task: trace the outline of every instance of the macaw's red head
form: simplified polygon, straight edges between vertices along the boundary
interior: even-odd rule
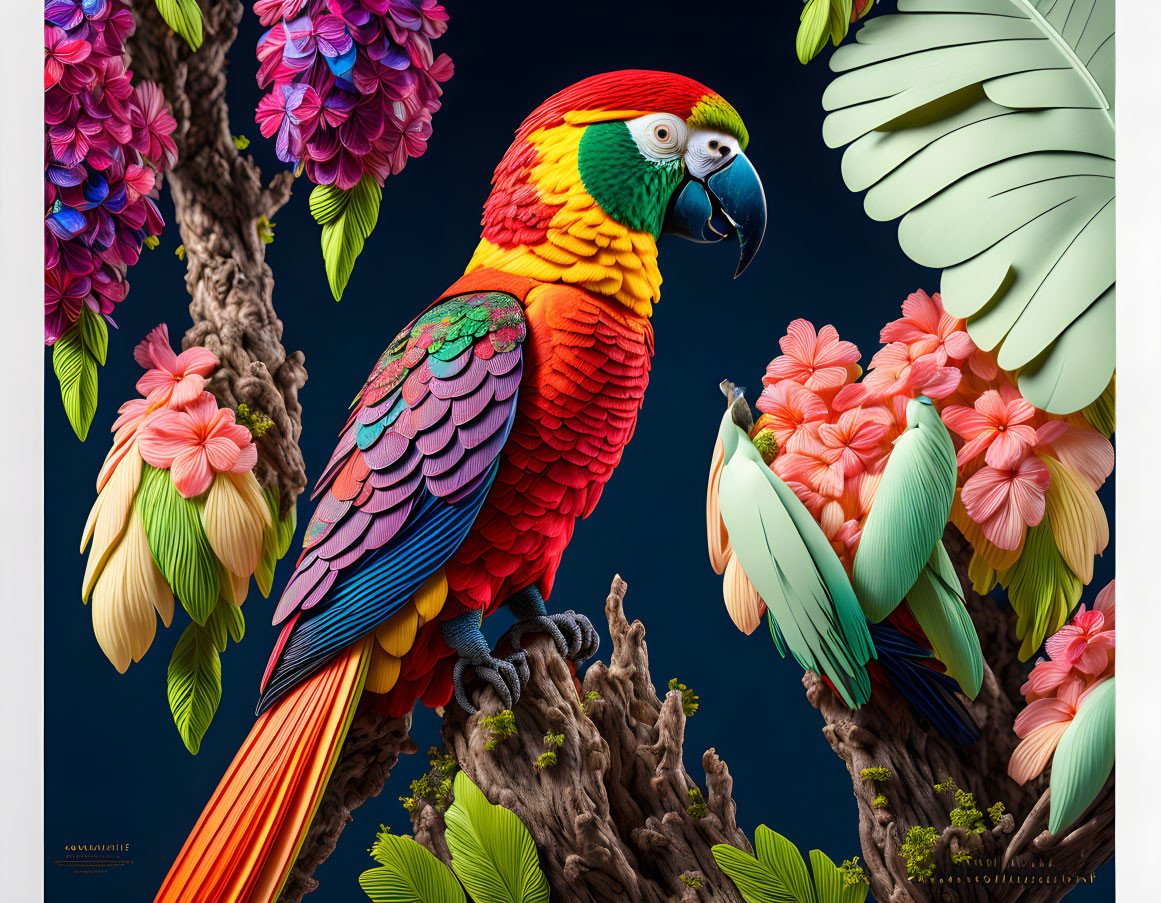
[[[736,109],[709,88],[682,75],[644,70],[626,70],[589,77],[549,98],[527,118],[495,171],[492,194],[485,203],[482,240],[468,269],[486,266],[548,282],[566,282],[612,297],[647,316],[658,297],[661,278],[656,265],[656,239],[665,232],[702,243],[737,238],[742,252],[735,276],[744,270],[757,251],[765,229],[766,207],[762,184],[744,152],[749,136]]]

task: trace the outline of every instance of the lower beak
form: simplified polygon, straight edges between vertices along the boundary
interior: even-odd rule
[[[711,174],[703,181],[689,177],[675,192],[668,211],[663,232],[680,236],[696,242],[715,242],[733,236],[739,240],[740,256],[735,278],[746,269],[756,254],[763,238],[766,224],[766,203],[763,187],[757,173],[745,154],[738,151],[727,165]]]

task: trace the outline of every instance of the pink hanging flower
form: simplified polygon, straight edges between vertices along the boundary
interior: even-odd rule
[[[797,319],[789,325],[787,333],[779,342],[784,354],[773,359],[768,366],[763,382],[768,385],[781,379],[789,379],[815,392],[842,387],[853,375],[860,353],[853,343],[840,340],[834,326],[826,325],[816,334],[814,326],[806,319]]]
[[[166,406],[176,408],[188,404],[201,396],[205,388],[205,378],[219,363],[218,357],[208,350],[197,345],[177,355],[171,347],[166,324],[160,324],[134,350],[134,359],[147,370],[135,386],[146,397],[150,408]]]
[[[773,431],[780,448],[793,452],[803,426],[809,423],[826,421],[829,415],[828,407],[818,395],[790,380],[785,380],[766,386],[756,402],[756,407],[769,417],[764,424]]]
[[[1013,550],[1018,548],[1027,527],[1039,524],[1045,512],[1045,496],[1049,483],[1049,473],[1045,464],[1037,456],[1029,455],[1009,468],[1000,469],[989,465],[981,469],[966,482],[962,490],[962,501],[970,518],[980,525],[985,537],[1000,549]]]
[[[235,424],[233,411],[227,408],[219,409],[213,395],[206,393],[181,411],[169,409],[159,411],[145,421],[140,428],[138,441],[142,458],[152,466],[170,470],[173,484],[184,498],[194,498],[209,489],[215,473],[224,472],[242,474],[251,470],[257,461],[257,451],[248,428]]]
[[[171,136],[176,129],[176,121],[166,105],[161,89],[154,82],[142,82],[136,88],[137,105],[130,110],[130,122],[137,140],[136,145],[142,154],[161,171],[171,170],[177,159],[177,148]]]
[[[962,467],[983,451],[987,465],[999,469],[1010,469],[1027,454],[1028,449],[1037,444],[1037,431],[1028,423],[1034,416],[1037,410],[1022,397],[1015,387],[1005,383],[998,390],[988,389],[977,399],[973,408],[950,404],[942,413],[945,424],[966,440],[957,456],[957,464]]]

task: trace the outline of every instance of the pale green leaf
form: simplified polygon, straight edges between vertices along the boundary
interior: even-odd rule
[[[135,504],[145,530],[152,554],[165,579],[195,622],[204,626],[216,606],[221,586],[221,564],[215,556],[204,531],[199,502],[182,497],[172,483],[169,472],[145,465]]]
[[[977,696],[982,684],[984,660],[978,636],[966,608],[959,579],[942,542],[938,540],[929,561],[907,594],[908,605],[940,661],[944,663],[950,676],[957,681],[965,695],[972,699]]]
[[[175,724],[188,750],[196,755],[203,737],[211,722],[221,697],[221,675],[219,655],[209,631],[195,623],[190,623],[186,628],[174,649],[168,668],[168,697]]]
[[[377,838],[370,854],[380,863],[380,867],[364,871],[359,878],[359,884],[373,903],[464,903],[467,898],[453,872],[425,848],[409,837],[398,837],[383,831]]]
[[[1053,755],[1051,766],[1049,830],[1056,836],[1071,826],[1096,798],[1111,773],[1115,759],[1115,678],[1109,678],[1092,690],[1083,701],[1072,722],[1064,733]]]
[[[454,785],[454,801],[445,814],[447,844],[452,856],[452,868],[475,903],[548,903],[549,885],[540,867],[535,842],[525,826],[515,814],[498,805],[492,805],[463,770],[456,774]]]
[[[862,532],[852,571],[852,583],[867,618],[877,623],[891,613],[915,583],[943,534],[953,503],[957,477],[954,444],[934,405],[912,398],[907,407],[908,427],[895,442]]]
[[[203,42],[202,14],[196,0],[156,0],[157,9],[166,23],[176,33],[185,39],[191,50],[197,51]]]
[[[1092,403],[1104,390],[1115,368],[1114,0],[900,0],[898,14],[874,17],[830,61],[838,76],[824,93],[824,138],[831,147],[845,146],[842,177],[853,191],[867,190],[867,214],[882,221],[900,218],[899,237],[903,251],[920,264],[943,269],[942,298],[947,311],[968,319],[968,331],[981,348],[995,350],[1001,368],[1019,372],[1019,389],[1035,406],[1056,413],[1072,413]]]
[[[718,429],[725,451],[718,484],[719,509],[740,566],[767,606],[768,612],[797,662],[803,667],[829,677],[847,705],[853,708],[867,701],[871,690],[864,664],[875,654],[868,630],[841,563],[813,517],[789,488],[767,467],[748,436],[732,422],[728,409]],[[778,642],[773,624],[770,631]]]

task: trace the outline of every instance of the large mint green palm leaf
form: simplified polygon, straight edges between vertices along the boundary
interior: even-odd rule
[[[968,332],[981,348],[996,351],[1001,368],[1019,372],[1019,389],[1032,404],[1054,413],[1070,413],[1099,398],[1115,370],[1114,0],[900,0],[898,14],[873,18],[830,61],[839,74],[824,93],[824,139],[831,148],[848,145],[842,163],[843,178],[851,191],[867,191],[864,208],[874,220],[900,219],[899,238],[903,250],[919,264],[943,269],[941,292],[946,310],[968,320]]]
[[[1095,799],[1111,773],[1115,757],[1115,678],[1110,678],[1099,685],[1083,700],[1072,722],[1064,733],[1053,755],[1051,767],[1049,829],[1055,836],[1074,823]]]

